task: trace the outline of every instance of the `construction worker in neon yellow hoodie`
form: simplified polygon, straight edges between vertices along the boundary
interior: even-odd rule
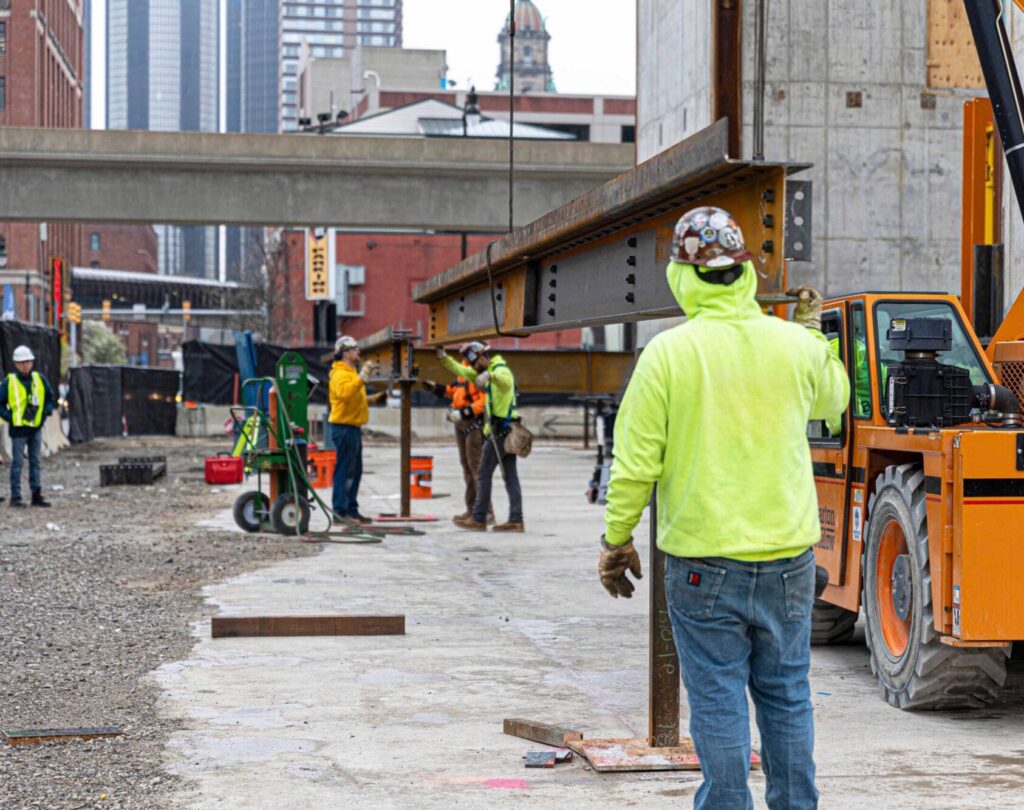
[[[642,352],[616,418],[614,451],[599,569],[602,582],[612,596],[630,597],[634,588],[625,571],[639,578],[642,570],[631,536],[657,483],[657,544],[666,554],[666,595],[691,715],[690,728],[705,778],[695,797],[695,808],[753,808],[747,781],[751,752],[746,689],[756,705],[769,807],[816,808],[813,754],[813,721],[808,679],[815,566],[811,547],[821,539],[817,500],[806,430],[810,419],[836,420],[849,404],[849,375],[821,332],[821,297],[809,288],[801,288],[793,323],[764,315],[756,301],[757,275],[737,222],[721,208],[701,208],[688,212],[677,224],[667,282],[689,321],[656,336]]]

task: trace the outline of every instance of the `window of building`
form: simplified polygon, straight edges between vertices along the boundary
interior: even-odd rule
[[[0,76],[0,110],[5,109],[6,105],[6,80],[4,76]]]
[[[90,236],[90,251],[100,251],[101,241],[100,234],[96,232],[92,232]]]
[[[6,49],[6,22],[0,20],[0,54],[4,53]]]
[[[7,256],[6,237],[0,234],[0,268],[6,267],[7,263]]]
[[[636,139],[635,129],[635,125],[623,125],[621,128],[621,143],[635,143]]]

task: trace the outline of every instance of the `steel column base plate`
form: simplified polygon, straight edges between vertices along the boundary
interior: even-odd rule
[[[596,772],[639,772],[643,771],[700,770],[700,762],[690,738],[681,737],[679,746],[651,748],[646,739],[634,738],[618,738],[569,741],[568,747],[588,761]],[[759,754],[751,753],[751,767],[759,770],[761,763]]]

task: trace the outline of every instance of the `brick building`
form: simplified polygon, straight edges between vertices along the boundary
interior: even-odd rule
[[[465,237],[455,234],[353,233],[338,232],[335,240],[338,300],[338,333],[364,338],[390,325],[410,329],[419,334],[426,334],[429,318],[429,307],[412,302],[412,289],[428,278],[459,262],[462,257],[484,249],[493,236],[473,234]],[[280,307],[275,332],[275,341],[297,346],[314,344],[313,304],[305,300],[305,266],[304,237],[302,231],[288,231],[283,236],[288,258],[285,284],[287,307]],[[500,339],[492,342],[496,347],[541,349],[580,348],[582,338],[580,329],[536,334],[528,339]]]
[[[114,269],[124,272],[158,274],[159,247],[156,231],[149,225],[82,224],[81,229],[80,255],[83,266],[95,269]],[[181,341],[176,331],[151,323],[123,320],[113,320],[109,327],[122,338],[126,348],[127,360],[130,365],[174,367],[170,357],[170,347]]]
[[[0,0],[0,126],[39,127],[81,127],[83,118],[83,0]],[[57,222],[46,227],[46,243],[41,241],[41,229],[36,223],[0,223],[0,285],[9,284],[15,292],[18,318],[37,323],[45,318],[46,276],[39,269],[48,265],[50,258],[61,255],[69,266],[80,262],[80,225]]]
[[[116,269],[130,272],[157,273],[159,252],[157,234],[151,225],[82,224],[81,229],[81,242],[79,252],[82,266],[94,268]]]

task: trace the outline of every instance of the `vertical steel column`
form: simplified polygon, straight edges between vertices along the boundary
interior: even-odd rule
[[[404,379],[399,382],[401,393],[400,446],[401,490],[401,503],[400,516],[408,518],[411,514],[411,399],[412,381]]]
[[[679,715],[680,701],[680,678],[677,653],[670,620],[664,583],[665,575],[665,554],[657,548],[657,491],[655,490],[650,501],[650,562],[649,567],[650,587],[650,610],[649,723],[648,745],[653,748],[678,746],[680,739]]]

